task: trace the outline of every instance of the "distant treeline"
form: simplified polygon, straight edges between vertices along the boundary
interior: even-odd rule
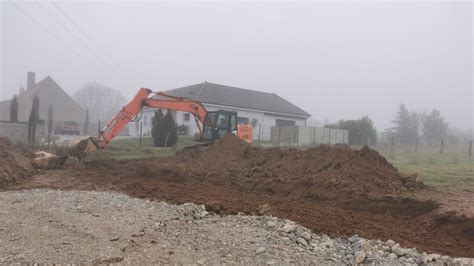
[[[412,110],[408,110],[405,104],[401,104],[398,109],[392,121],[393,127],[382,133],[385,135],[385,143],[391,142],[393,138],[394,144],[409,145],[413,145],[421,143],[436,145],[442,141],[448,144],[457,144],[461,142],[460,136],[448,133],[449,126],[439,110],[434,109],[429,112],[419,112]],[[377,137],[377,130],[372,121],[367,115],[361,118],[353,120],[341,120],[337,123],[325,125],[326,128],[344,129],[349,131],[349,145],[375,145],[379,141]]]
[[[404,104],[401,104],[396,114],[395,119],[391,121],[395,126],[385,132],[394,136],[396,140],[396,143],[404,145],[413,145],[421,141],[430,144],[437,144],[442,140],[447,139],[448,128],[448,124],[445,119],[441,114],[439,110],[435,109],[428,113],[423,112],[409,111]]]
[[[326,128],[343,129],[349,131],[349,137],[348,141],[350,145],[373,145],[377,143],[377,131],[371,119],[367,116],[363,117],[363,118],[355,120],[341,120],[336,124],[331,124],[325,125]]]

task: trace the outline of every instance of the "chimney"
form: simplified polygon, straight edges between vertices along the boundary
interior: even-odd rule
[[[32,89],[35,85],[35,72],[28,72],[27,75],[27,90],[28,90]]]
[[[19,95],[23,94],[25,91],[25,89],[22,85],[19,90]]]

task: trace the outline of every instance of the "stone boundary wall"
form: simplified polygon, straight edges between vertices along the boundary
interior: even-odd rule
[[[349,134],[348,130],[335,129],[327,128],[309,127],[303,126],[291,126],[287,127],[271,127],[271,142],[278,144],[287,144],[301,146],[311,145],[328,144],[332,145],[340,143],[348,144],[348,140]]]
[[[0,121],[0,137],[7,137],[10,141],[14,143],[18,143],[27,144],[28,142],[28,122],[18,122]],[[41,142],[42,138],[45,134],[42,122],[41,124],[37,124],[36,127],[35,139],[37,143]]]

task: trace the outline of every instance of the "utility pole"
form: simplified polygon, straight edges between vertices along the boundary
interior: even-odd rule
[[[258,141],[259,146],[261,142],[261,134],[262,136],[261,131],[261,123],[258,124],[259,126]]]
[[[391,141],[391,153],[393,153],[394,145],[394,136],[392,136]]]
[[[469,157],[472,157],[472,138],[469,142]]]
[[[444,152],[444,139],[441,139],[441,140],[440,154],[443,154]]]
[[[278,127],[278,133],[279,131],[278,136],[278,142],[279,144],[277,145],[281,146],[281,127]]]
[[[52,124],[52,120],[49,120],[48,127],[48,152],[50,152],[50,142],[51,138]]]
[[[139,141],[139,147],[141,150],[142,144],[142,123],[140,120],[140,125],[139,136],[140,134]]]
[[[415,141],[415,153],[417,153],[418,147],[418,136],[417,134]]]
[[[331,145],[331,128],[329,128],[329,134],[328,145]]]

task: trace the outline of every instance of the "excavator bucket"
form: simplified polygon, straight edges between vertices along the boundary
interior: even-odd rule
[[[72,140],[65,145],[67,154],[65,154],[62,156],[55,155],[47,152],[41,151],[34,153],[35,156],[32,160],[32,164],[37,168],[48,169],[52,169],[57,168],[63,165],[66,161],[69,155],[70,156],[77,158],[80,162],[89,154],[95,151],[100,147],[99,142],[96,138],[92,137],[85,138],[77,139]]]
[[[99,141],[94,137],[87,137],[87,138],[71,140],[67,145],[67,147],[68,155],[77,158],[80,162],[89,154],[95,151],[99,148]]]

